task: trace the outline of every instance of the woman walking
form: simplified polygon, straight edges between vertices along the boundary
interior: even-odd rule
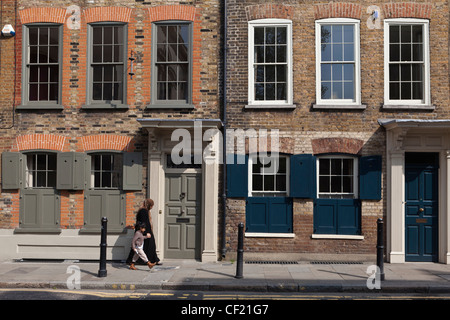
[[[149,261],[153,264],[159,264],[160,260],[157,255],[156,250],[156,244],[153,232],[152,225],[151,210],[154,205],[154,200],[147,198],[149,199],[145,199],[142,205],[138,211],[136,215],[136,223],[140,222],[144,224],[146,229],[149,234],[150,232],[150,237],[144,240],[143,249]],[[131,260],[134,254],[135,253],[131,250],[128,258],[126,263],[131,263]],[[140,258],[137,263],[143,263]]]

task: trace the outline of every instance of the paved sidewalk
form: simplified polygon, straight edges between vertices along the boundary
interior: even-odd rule
[[[284,292],[373,292],[406,293],[450,293],[450,265],[427,263],[384,264],[385,280],[381,282],[381,289],[370,290],[367,285],[369,276],[367,272],[370,263],[358,264],[312,264],[308,262],[299,262],[295,264],[255,264],[243,263],[243,279],[236,279],[236,264],[226,261],[211,263],[206,263],[190,260],[165,260],[162,265],[149,270],[147,266],[140,265],[136,271],[129,270],[124,262],[107,262],[107,277],[98,278],[99,263],[95,262],[64,261],[54,262],[34,262],[0,261],[0,288],[50,288],[67,289],[69,284],[75,285],[76,273],[70,270],[79,270],[81,289],[115,289],[134,290],[138,289],[159,290],[222,291]]]

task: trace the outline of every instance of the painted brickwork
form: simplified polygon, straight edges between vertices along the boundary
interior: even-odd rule
[[[361,208],[362,216],[361,223],[363,240],[336,240],[312,239],[313,229],[313,200],[293,199],[293,238],[249,237],[245,239],[245,254],[265,252],[273,254],[284,252],[313,255],[318,253],[375,255],[376,249],[376,219],[386,216],[386,135],[376,120],[388,118],[409,119],[448,119],[450,115],[449,66],[449,1],[262,1],[244,1],[230,0],[229,4],[228,37],[228,74],[228,127],[235,129],[261,128],[280,130],[280,152],[291,154],[317,154],[333,152],[362,155],[383,155],[382,171],[382,201],[362,201]],[[435,110],[384,110],[384,37],[383,20],[387,18],[411,18],[428,19],[430,23],[430,60],[431,102]],[[360,20],[361,103],[367,106],[362,110],[321,110],[312,108],[316,101],[315,20],[326,18],[351,18]],[[292,21],[293,37],[293,102],[296,109],[286,110],[247,109],[248,100],[248,35],[248,22],[254,20],[268,18],[288,19]],[[245,221],[245,199],[228,199],[227,242],[232,249],[237,246],[236,230],[239,223]],[[375,8],[379,10],[379,25],[375,26],[369,17]]]
[[[3,6],[3,24],[11,23],[17,32],[15,38],[1,38],[1,79],[2,85],[0,99],[0,151],[46,150],[83,152],[99,150],[108,150],[130,152],[143,152],[143,186],[141,191],[126,191],[126,226],[134,225],[135,213],[145,197],[147,190],[147,134],[135,119],[142,118],[220,118],[218,89],[219,79],[220,2],[215,0],[197,1],[158,1],[146,2],[130,0],[119,1],[17,1],[17,8],[14,1],[5,0]],[[135,76],[127,78],[127,110],[87,110],[82,108],[86,104],[87,36],[87,24],[104,21],[123,22],[128,26],[127,59],[133,51]],[[151,100],[151,74],[152,22],[174,20],[191,21],[193,25],[193,51],[192,102],[195,108],[176,110],[147,108]],[[22,25],[32,23],[57,23],[63,25],[62,110],[20,110],[22,90]],[[61,191],[61,228],[78,229],[83,226],[84,191]],[[1,192],[0,203],[0,229],[13,229],[19,226],[19,192],[11,190]],[[129,59],[125,64],[130,68]]]

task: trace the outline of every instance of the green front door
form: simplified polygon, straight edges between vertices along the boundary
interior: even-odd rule
[[[197,173],[167,173],[165,180],[165,233],[164,249],[166,258],[195,259],[199,259],[201,254],[200,242],[201,238],[201,232],[200,228],[201,222],[201,175]]]

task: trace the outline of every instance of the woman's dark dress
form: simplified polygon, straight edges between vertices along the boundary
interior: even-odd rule
[[[158,263],[160,260],[157,255],[156,250],[156,244],[150,222],[148,210],[144,208],[140,208],[136,216],[136,222],[143,222],[146,227],[146,233],[150,233],[151,237],[144,240],[144,245],[143,249],[147,256],[148,260],[152,263]],[[132,258],[135,252],[131,249],[129,255],[127,259],[127,263],[131,263]],[[143,264],[144,262],[139,258],[136,264]]]

